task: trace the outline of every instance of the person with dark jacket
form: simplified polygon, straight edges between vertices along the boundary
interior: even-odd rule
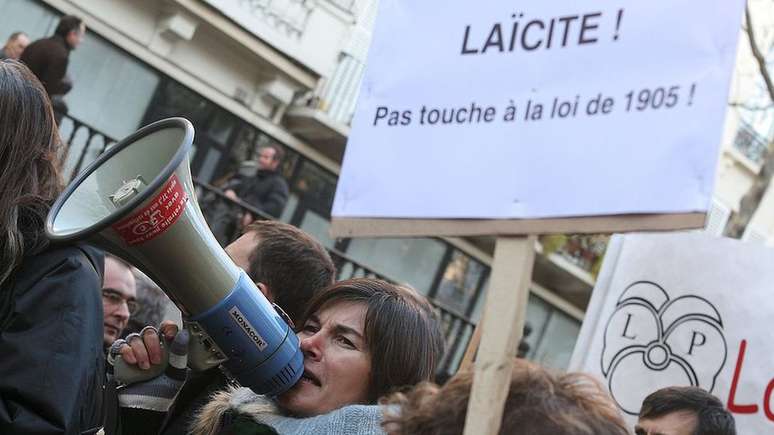
[[[44,222],[51,205],[62,189],[60,170],[61,145],[51,105],[43,87],[27,67],[17,61],[0,61],[0,201],[0,346],[0,431],[3,435],[26,434],[95,434],[101,429],[103,420],[104,357],[102,351],[102,303],[100,293],[103,259],[97,250],[79,245],[51,245],[45,236]]]
[[[275,217],[280,215],[287,201],[289,194],[289,189],[287,183],[278,170],[283,157],[282,149],[272,145],[259,148],[259,154],[257,162],[257,171],[253,177],[239,177],[231,188],[225,189],[225,195],[234,200],[239,199]],[[244,212],[240,226],[245,227],[255,219],[250,212]]]
[[[20,60],[28,66],[41,82],[52,101],[54,108],[59,116],[67,113],[67,107],[62,98],[72,87],[72,81],[66,76],[70,52],[78,47],[83,39],[85,32],[85,25],[81,19],[72,15],[66,15],[61,18],[53,36],[37,40],[29,45],[22,53]]]

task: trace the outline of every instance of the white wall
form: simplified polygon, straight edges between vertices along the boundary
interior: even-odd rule
[[[323,76],[330,76],[335,68],[338,55],[351,27],[354,23],[354,16],[322,0],[204,0],[243,27],[287,55]]]

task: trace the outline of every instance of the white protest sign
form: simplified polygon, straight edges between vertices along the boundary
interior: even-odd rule
[[[643,399],[651,392],[666,386],[698,386],[717,396],[734,413],[739,434],[774,433],[774,337],[772,330],[774,311],[774,250],[729,239],[712,238],[703,234],[633,235],[613,237],[601,273],[593,293],[569,369],[594,374],[608,387],[615,401],[631,423],[635,422]]]
[[[382,0],[362,87],[333,208],[333,218],[537,218],[626,214],[706,212],[710,200],[730,80],[741,20],[743,0],[655,0],[636,2],[601,0],[503,2],[499,0]]]

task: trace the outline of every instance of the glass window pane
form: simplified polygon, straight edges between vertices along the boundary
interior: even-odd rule
[[[570,360],[580,328],[580,323],[574,319],[555,309],[551,315],[546,328],[545,333],[540,339],[535,352],[533,360],[548,367],[559,369],[566,369]]]
[[[167,80],[159,92],[159,95],[155,101],[148,116],[149,122],[171,117],[179,116],[187,118],[193,125],[197,132],[201,131],[205,131],[204,127],[212,114],[212,105],[202,97],[183,86],[173,81]]]
[[[47,37],[52,35],[59,19],[59,15],[52,10],[42,5],[38,1],[30,0],[0,0],[0,32],[0,40],[3,45],[12,32],[23,31],[34,41],[43,37]]]
[[[300,228],[314,237],[327,248],[333,248],[335,244],[335,240],[330,238],[328,234],[329,223],[326,219],[311,211],[307,210],[304,215],[300,225]]]
[[[528,301],[525,324],[528,325],[531,331],[524,339],[529,346],[529,349],[526,355],[527,358],[533,359],[538,347],[537,343],[545,332],[546,324],[553,309],[549,304],[537,296],[530,294]],[[481,316],[486,299],[488,287],[489,278],[487,278],[480,296],[477,301],[470,320],[477,323],[481,320]]]
[[[220,144],[226,144],[236,124],[236,118],[235,118],[224,110],[216,110],[216,111],[214,116],[210,123],[207,133],[213,140]]]
[[[529,297],[526,315],[526,325],[528,325],[530,332],[523,340],[529,345],[529,349],[526,355],[527,358],[534,359],[538,346],[538,342],[545,331],[547,322],[549,318],[552,308],[549,304],[540,298],[531,294]]]
[[[279,219],[284,222],[289,223],[293,216],[296,210],[298,203],[298,197],[294,194],[290,194],[288,200],[282,213]]]
[[[443,243],[437,240],[424,238],[378,239],[359,238],[352,239],[347,250],[347,255],[356,261],[392,279],[407,283],[423,293],[427,293],[440,266],[446,247]]]
[[[258,134],[258,130],[246,124],[242,124],[238,134],[231,148],[230,162],[229,165],[234,165],[242,161],[252,159],[252,151]]]
[[[477,299],[471,316],[471,320],[476,323],[480,321],[481,316],[483,309],[483,307],[486,301],[487,294],[489,281],[489,277],[487,277],[483,285],[482,284],[482,289]]]
[[[88,31],[83,43],[71,53],[67,74],[73,79],[73,89],[64,97],[69,109],[68,113],[110,136],[119,140],[135,131],[140,125],[160,80],[157,73],[94,34]]]
[[[445,270],[435,298],[443,305],[453,309],[460,313],[464,314],[473,300],[480,279],[485,270],[484,265],[458,250],[454,250],[451,260]]]
[[[301,206],[308,208],[325,217],[329,217],[332,205],[336,187],[336,177],[310,161],[303,161],[300,172],[291,189],[299,195]]]
[[[207,148],[207,153],[201,166],[196,176],[200,180],[208,183],[211,182],[214,175],[216,166],[220,160],[222,153],[221,151],[214,147]]]

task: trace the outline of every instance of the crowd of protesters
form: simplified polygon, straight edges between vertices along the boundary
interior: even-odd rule
[[[161,290],[121,259],[81,244],[51,244],[44,235],[44,220],[53,202],[62,190],[61,162],[62,146],[54,113],[66,110],[61,98],[73,86],[67,75],[68,56],[84,38],[85,26],[78,17],[63,16],[53,36],[30,43],[24,32],[14,32],[2,48],[0,64],[0,362],[0,434],[268,433],[321,434],[462,434],[473,378],[472,371],[461,371],[440,386],[433,381],[445,347],[439,321],[428,299],[409,287],[367,278],[335,282],[336,270],[327,251],[318,241],[295,227],[272,220],[256,221],[249,211],[235,218],[241,236],[224,248],[269,300],[283,307],[295,324],[304,356],[304,375],[292,389],[276,398],[259,396],[235,385],[219,366],[171,363],[173,367],[135,385],[116,385],[111,366],[118,358],[145,371],[161,364],[166,347],[185,361],[190,336],[174,322],[164,321],[168,304]],[[514,360],[500,434],[625,434],[630,433],[613,400],[597,381],[581,373],[555,373],[520,358]],[[734,419],[717,398],[699,388],[673,387],[656,391],[644,400],[635,434],[735,434]],[[277,171],[282,159],[280,148],[262,147],[254,173],[234,177],[224,187],[224,198],[245,202],[277,217],[287,201],[288,187]]]

